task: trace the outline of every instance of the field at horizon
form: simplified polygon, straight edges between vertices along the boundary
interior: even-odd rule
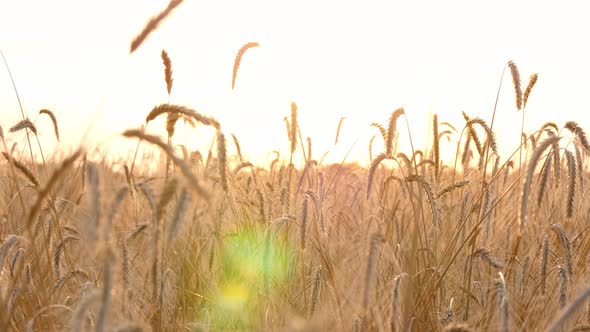
[[[142,16],[143,25],[127,37],[112,40],[113,53],[96,54],[82,67],[64,65],[58,70],[65,78],[86,75],[97,80],[96,86],[81,85],[61,92],[41,93],[19,60],[9,56],[24,50],[1,49],[7,76],[0,79],[0,331],[457,331],[590,331],[590,217],[588,156],[590,147],[584,124],[588,119],[568,109],[545,112],[557,102],[547,95],[554,89],[564,98],[549,60],[532,61],[549,72],[546,76],[507,56],[464,93],[486,88],[456,104],[452,85],[464,86],[442,62],[430,75],[436,82],[422,91],[423,78],[385,98],[387,88],[403,86],[375,81],[346,83],[377,76],[364,76],[362,62],[346,65],[333,57],[334,68],[324,70],[310,62],[275,72],[294,60],[274,36],[227,42],[233,47],[203,50],[211,55],[192,60],[169,34],[172,53],[167,46],[166,27],[176,20],[183,26],[195,3],[170,0],[151,4],[132,14]],[[343,8],[369,19],[385,14],[368,11],[368,6],[318,7],[318,18],[324,9]],[[267,7],[289,19],[295,12],[306,16],[306,4]],[[314,78],[336,86],[312,93],[301,87]],[[106,79],[99,71],[108,62],[122,77]],[[198,60],[220,58],[209,73]],[[340,52],[351,44],[343,42],[322,49]],[[310,47],[292,51],[299,57],[310,57]],[[211,81],[212,88],[195,79],[197,71]],[[220,16],[224,9],[211,5],[212,17]],[[88,105],[80,115],[70,113],[86,101]],[[584,94],[562,104],[570,109]],[[252,27],[270,19],[255,16]],[[423,95],[440,85],[437,97]],[[582,91],[588,83],[580,83],[570,93]],[[97,60],[108,54],[114,57],[100,65]],[[97,15],[111,8],[94,5]],[[368,52],[372,44],[368,42],[357,47]],[[343,27],[342,17],[334,17],[335,25]],[[281,35],[284,23],[274,22]],[[113,12],[113,27],[121,17]],[[120,50],[124,38],[125,58]],[[115,97],[101,95],[110,90]]]

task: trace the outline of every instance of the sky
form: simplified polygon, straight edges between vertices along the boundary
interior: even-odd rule
[[[415,147],[425,149],[432,113],[462,128],[462,111],[490,122],[501,74],[508,59],[517,63],[525,87],[532,72],[540,75],[526,108],[525,132],[532,132],[549,120],[561,125],[572,119],[585,128],[589,127],[590,49],[586,40],[590,25],[584,1],[499,1],[487,2],[461,1],[205,1],[185,0],[133,54],[129,54],[129,44],[151,17],[167,6],[167,0],[39,1],[25,0],[0,2],[0,46],[10,67],[27,116],[34,120],[41,108],[51,109],[58,118],[62,139],[58,146],[47,118],[35,120],[47,152],[83,144],[88,149],[111,153],[126,152],[135,145],[119,136],[124,129],[140,127],[153,106],[168,102],[160,52],[164,48],[172,59],[174,84],[169,100],[220,120],[225,135],[236,134],[248,159],[259,162],[271,159],[273,149],[288,155],[288,143],[283,118],[290,113],[290,102],[298,103],[301,134],[312,139],[315,160],[328,151],[327,162],[340,162],[349,152],[348,161],[367,162],[369,139],[379,133],[369,125],[373,122],[385,123],[393,110],[404,106]],[[522,114],[516,111],[511,76],[506,72],[500,94],[494,128],[504,155],[512,153],[518,144]],[[0,68],[0,125],[6,130],[22,118],[6,68]],[[196,149],[208,149],[214,133],[201,127],[192,130],[179,128],[175,142]],[[247,42],[258,42],[260,47],[248,50],[242,60],[234,91],[231,87],[232,66],[238,49]],[[338,145],[333,145],[339,118],[345,117]],[[164,136],[163,122],[155,122],[148,130]],[[23,135],[9,134],[9,140],[24,145]],[[407,129],[400,125],[402,150]],[[377,154],[381,148],[377,143],[373,149]],[[455,145],[445,143],[450,152]]]

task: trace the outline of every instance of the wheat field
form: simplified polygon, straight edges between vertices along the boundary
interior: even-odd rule
[[[434,114],[429,145],[401,150],[398,141],[406,133],[406,109],[397,108],[385,124],[374,122],[375,137],[367,148],[369,168],[352,163],[326,164],[309,140],[301,139],[296,102],[284,113],[289,150],[276,152],[273,162],[258,165],[244,158],[238,137],[224,131],[223,122],[189,107],[166,102],[147,112],[144,127],[127,129],[121,136],[137,143],[136,153],[118,162],[92,157],[81,146],[73,152],[59,151],[52,156],[43,155],[36,121],[51,121],[54,137],[59,140],[59,110],[40,110],[35,123],[24,116],[21,122],[0,126],[2,158],[0,162],[0,331],[525,331],[590,331],[590,312],[587,261],[590,253],[589,204],[584,198],[588,188],[586,161],[590,146],[584,131],[574,120],[560,126],[550,121],[534,132],[521,135],[520,148],[501,158],[496,142],[493,115],[490,122],[464,114],[464,123],[448,123]],[[524,115],[528,99],[534,97],[535,74],[523,85],[516,64],[509,60],[504,69],[514,90],[515,108]],[[175,127],[182,125],[194,131],[213,129],[209,151],[190,151],[186,146],[174,144]],[[133,53],[166,16],[182,1],[172,1],[130,44]],[[172,59],[162,50],[165,88],[170,96],[173,86]],[[252,41],[237,51],[231,83],[235,88],[242,55],[259,44]],[[139,158],[137,152],[148,147],[156,149],[160,157]],[[168,134],[162,138],[149,130],[162,125]],[[18,141],[19,148],[7,145],[8,137]],[[372,147],[379,140],[384,150]],[[341,119],[335,141],[341,135]],[[449,146],[455,153],[442,153]]]

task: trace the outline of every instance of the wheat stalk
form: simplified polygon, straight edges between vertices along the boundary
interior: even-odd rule
[[[165,152],[176,165],[180,168],[182,173],[187,179],[191,187],[201,196],[208,199],[209,195],[201,186],[189,167],[185,162],[174,155],[174,153],[170,147],[161,141],[161,139],[155,136],[146,134],[140,130],[128,130],[123,133],[123,136],[128,137],[132,137],[142,139],[148,141],[148,142],[157,146]]]
[[[552,166],[553,154],[549,154],[547,158],[541,173],[541,178],[538,193],[538,197],[537,202],[538,206],[541,206],[542,201],[545,195],[546,190],[550,172]]]
[[[564,227],[560,224],[552,224],[551,228],[558,236],[563,247],[564,252],[566,257],[566,264],[569,278],[573,276],[573,258],[571,244],[569,237]]]
[[[581,151],[578,145],[575,145],[574,148],[575,152],[575,156],[577,171],[578,179],[580,186],[580,192],[584,192],[584,162]]]
[[[54,263],[55,275],[58,280],[60,278],[61,256],[66,244],[71,241],[79,241],[80,239],[79,237],[71,235],[67,235],[69,236],[64,236],[59,243],[55,246],[54,253]]]
[[[69,272],[65,275],[57,279],[55,284],[53,288],[53,294],[58,294],[59,291],[63,286],[66,282],[75,277],[84,278],[82,279],[89,280],[89,276],[88,273],[82,270],[78,269],[74,269]]]
[[[462,180],[451,184],[447,186],[438,192],[435,197],[437,199],[455,190],[463,187],[469,184],[471,182],[468,180]]]
[[[239,141],[236,136],[236,135],[232,133],[231,135],[234,143],[236,147],[237,152],[240,162],[243,163],[243,158]]]
[[[45,114],[49,116],[51,120],[53,125],[56,138],[58,141],[59,143],[60,139],[58,125],[56,117],[52,111],[45,109],[43,109],[39,111],[39,114]]]
[[[475,122],[470,120],[472,119],[464,112],[462,112],[464,118],[466,122],[465,126],[468,130],[469,136],[474,142],[478,151],[479,155],[483,155],[483,150],[481,142],[478,137],[474,127],[473,125]]]
[[[179,5],[184,1],[182,0],[171,0],[167,7],[161,12],[157,15],[151,18],[145,26],[143,30],[135,37],[131,43],[130,48],[130,53],[133,53],[144,41],[148,36],[150,34],[157,29],[160,24],[165,18],[169,16],[172,11]]]
[[[105,256],[103,264],[103,289],[101,295],[101,304],[97,319],[95,328],[95,332],[101,332],[105,329],[107,317],[108,312],[110,308],[111,296],[111,290],[113,286],[113,281],[112,262],[114,259],[114,254],[110,248],[111,247],[107,247]]]
[[[33,123],[27,118],[27,119],[22,120],[15,125],[9,129],[9,132],[17,132],[24,129],[28,129],[32,131],[36,136],[37,134],[37,129]]]
[[[565,129],[567,129],[574,134],[579,142],[584,148],[587,152],[590,152],[590,144],[583,129],[576,122],[572,121],[568,121],[564,126]]]
[[[316,307],[319,299],[321,282],[322,276],[322,267],[323,266],[319,265],[314,274],[312,289],[311,307],[310,308],[309,317],[313,316]]]
[[[288,128],[289,135],[289,139],[291,144],[291,155],[295,152],[296,148],[297,140],[297,135],[296,137],[298,127],[297,116],[297,110],[298,108],[296,103],[295,102],[291,102],[291,117]]]
[[[379,246],[382,241],[381,234],[376,233],[371,236],[369,251],[367,262],[367,266],[365,276],[364,288],[363,297],[363,308],[366,312],[369,308],[370,296],[370,292],[372,287],[372,283],[373,275],[377,266],[377,258]]]
[[[524,92],[523,97],[523,108],[525,108],[529,97],[532,90],[536,83],[538,79],[538,73],[534,73],[530,75],[529,82]]]
[[[377,168],[382,161],[389,158],[387,155],[382,153],[383,154],[378,155],[372,162],[369,171],[367,183],[367,189],[366,196],[367,200],[370,198],[371,190],[372,185],[374,176]]]
[[[149,225],[149,223],[141,223],[136,226],[134,230],[128,233],[125,237],[123,241],[122,254],[122,275],[123,289],[126,290],[129,288],[129,263],[128,246],[129,242],[135,238],[146,229]]]
[[[94,163],[90,163],[88,167],[88,181],[90,185],[92,207],[91,214],[91,223],[89,228],[88,226],[89,234],[89,240],[92,244],[98,238],[96,233],[99,226],[101,216],[100,211],[100,201],[99,178],[98,171],[96,166]]]
[[[392,309],[392,317],[390,325],[392,332],[395,332],[397,329],[398,323],[400,320],[400,314],[401,310],[400,306],[401,302],[401,293],[400,289],[401,283],[401,278],[405,275],[401,274],[396,276],[394,280],[393,290]]]
[[[217,151],[218,157],[220,178],[223,190],[226,192],[228,191],[227,166],[227,157],[226,144],[225,135],[219,129],[217,132]]]
[[[548,261],[549,245],[548,238],[547,234],[543,234],[541,253],[541,260],[540,264],[541,266],[540,271],[541,287],[541,291],[543,295],[546,293],[546,285],[547,269]]]
[[[172,222],[169,227],[168,237],[168,241],[171,242],[176,236],[176,234],[183,220],[184,213],[188,205],[190,199],[187,190],[183,188],[180,195],[173,217]]]
[[[489,250],[485,248],[478,248],[473,254],[474,257],[478,257],[480,258],[491,266],[495,268],[501,269],[505,266],[503,264],[495,258],[494,258]]]
[[[171,60],[168,54],[165,50],[162,50],[161,55],[165,69],[164,68],[165,79],[168,95],[170,96],[173,83],[172,72],[173,74]]]
[[[23,164],[17,160],[13,158],[9,158],[11,157],[6,152],[2,152],[2,154],[5,158],[7,161],[11,162],[14,167],[20,171],[34,186],[39,186],[39,183],[37,177]]]
[[[392,113],[389,120],[389,124],[387,129],[386,152],[386,156],[392,156],[394,147],[394,139],[397,135],[397,130],[396,130],[398,118],[405,113],[404,109],[400,107],[393,112]]]
[[[541,142],[530,157],[528,167],[527,174],[522,193],[522,200],[520,214],[520,230],[523,234],[527,219],[528,199],[530,190],[533,174],[538,161],[543,153],[549,146],[554,144],[558,142],[561,137],[557,136],[553,136],[555,137],[550,137]]]
[[[440,153],[439,134],[438,122],[438,118],[437,114],[434,114],[433,119],[433,146],[435,169],[435,178],[437,182],[439,178]]]
[[[464,323],[453,322],[446,326],[443,330],[443,332],[475,332],[475,330],[471,328],[468,324]]]
[[[197,112],[193,110],[183,106],[168,104],[162,104],[155,107],[150,111],[146,117],[146,124],[162,114],[177,113],[193,119],[203,124],[208,126],[212,126],[216,129],[220,129],[220,125],[219,122],[212,118],[204,116]]]
[[[583,291],[571,302],[559,312],[557,316],[546,329],[546,332],[557,332],[562,330],[563,325],[571,318],[578,308],[582,306],[587,300],[590,295],[590,287],[588,287]]]
[[[301,251],[305,250],[306,242],[307,218],[308,220],[308,197],[306,196],[303,201],[302,206],[301,214],[300,231],[300,241]]]
[[[562,308],[566,306],[567,302],[567,295],[568,281],[567,272],[562,266],[558,266],[559,276],[559,298],[560,308]]]
[[[500,323],[500,331],[505,332],[509,332],[509,313],[508,300],[508,296],[505,278],[502,272],[498,272],[499,278],[498,287],[498,291],[500,299]]]
[[[572,152],[565,150],[565,154],[567,162],[568,168],[568,186],[567,199],[566,218],[573,218],[574,209],[576,185],[576,164],[574,156]]]
[[[59,180],[68,170],[76,160],[80,157],[81,153],[79,149],[69,157],[65,159],[53,174],[52,174],[44,188],[40,191],[36,201],[31,208],[25,224],[27,228],[30,228],[33,223],[37,218],[41,210],[43,203]]]
[[[6,237],[4,241],[0,247],[0,270],[2,270],[3,269],[4,261],[9,251],[19,239],[21,241],[24,239],[19,236],[12,234]]]
[[[160,198],[156,207],[156,219],[161,220],[165,212],[166,207],[173,197],[176,192],[178,181],[174,178],[167,183],[162,190],[161,195],[160,193]]]
[[[245,44],[238,50],[238,51],[235,58],[234,63],[232,74],[232,90],[234,89],[238,71],[241,63],[242,58],[244,54],[247,50],[251,48],[260,46],[259,43],[255,42],[249,42]]]
[[[511,61],[508,62],[508,63],[513,81],[514,91],[515,89],[516,101],[516,106],[518,110],[522,110],[522,98],[523,98],[519,71],[515,63]]]
[[[245,168],[250,167],[254,168],[254,165],[250,162],[243,162],[236,166],[236,167],[233,172],[233,175],[236,176],[241,170]]]
[[[337,145],[339,138],[341,129],[343,122],[345,119],[345,117],[341,117],[338,123],[338,124],[335,137],[334,145]]]
[[[405,178],[405,182],[412,182],[416,181],[421,185],[423,189],[426,194],[429,205],[431,209],[432,217],[434,225],[439,225],[439,215],[435,197],[430,185],[424,178],[419,175],[411,175]]]
[[[94,290],[88,292],[79,300],[77,305],[68,324],[70,332],[78,332],[83,330],[83,326],[88,309],[93,303],[99,299],[101,294],[98,290],[94,289]]]
[[[128,186],[130,194],[133,200],[137,199],[136,198],[136,193],[135,180],[127,165],[124,165],[124,171],[126,179],[126,182]]]

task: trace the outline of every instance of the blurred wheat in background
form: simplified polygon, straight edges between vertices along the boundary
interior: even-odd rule
[[[405,108],[395,108],[386,124],[374,122],[375,135],[366,150],[371,163],[367,168],[353,163],[328,164],[312,146],[312,138],[302,139],[296,102],[284,111],[289,151],[274,151],[275,159],[264,165],[245,159],[239,140],[212,116],[172,102],[174,58],[163,49],[164,81],[169,103],[154,106],[147,114],[143,128],[125,130],[123,136],[138,143],[134,154],[116,163],[79,148],[72,152],[61,151],[50,157],[43,155],[37,122],[51,120],[54,139],[60,141],[59,112],[43,109],[36,120],[27,119],[0,127],[3,160],[0,164],[0,331],[219,331],[223,330],[280,331],[589,331],[590,315],[587,261],[589,248],[586,158],[590,145],[583,128],[571,120],[561,127],[550,121],[533,133],[522,133],[520,147],[507,157],[500,157],[494,132],[494,113],[489,121],[463,113],[464,123],[450,123],[435,114],[428,146],[414,147]],[[514,87],[515,111],[524,113],[539,76],[532,74],[524,90],[516,63],[508,61],[504,69]],[[173,142],[177,124],[194,132],[212,129],[208,151],[195,151]],[[182,1],[173,0],[130,44],[133,53]],[[239,67],[249,49],[263,45],[250,41],[237,50],[231,78],[232,90],[238,86]],[[168,137],[162,138],[148,131],[154,126],[164,126]],[[398,144],[401,135],[410,139],[409,149],[403,151]],[[347,133],[338,122],[334,142]],[[155,147],[156,154],[139,155],[141,150]],[[383,151],[374,150],[373,141],[382,141]],[[8,147],[8,136],[16,138],[18,143]]]

